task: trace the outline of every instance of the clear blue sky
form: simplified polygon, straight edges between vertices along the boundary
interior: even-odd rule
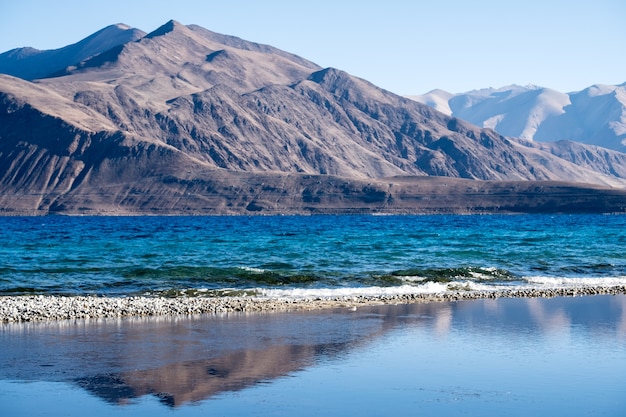
[[[262,1],[242,0],[153,0],[149,1],[127,0],[86,1],[58,0],[0,0],[0,53],[23,45],[47,50],[73,43],[110,24],[123,23],[149,32],[171,19],[187,24],[197,24],[211,30],[278,47],[313,61],[324,67],[336,67],[399,94],[419,94],[438,88],[457,93],[479,88],[531,83],[565,92],[577,91],[594,84],[620,84],[626,82],[626,1],[622,0],[413,0],[360,1],[324,0],[291,1],[267,0]]]

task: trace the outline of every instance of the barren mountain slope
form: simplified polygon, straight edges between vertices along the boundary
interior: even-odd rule
[[[273,48],[171,21],[139,40],[123,44],[76,64],[53,77],[31,82],[8,76],[0,76],[0,205],[5,211],[32,212],[233,212],[264,210],[305,210],[309,206],[325,210],[349,210],[351,202],[362,209],[393,210],[417,211],[429,205],[407,196],[419,190],[398,179],[407,176],[440,176],[487,180],[550,180],[624,186],[623,170],[610,168],[620,162],[620,153],[607,159],[598,153],[585,168],[562,159],[559,152],[501,136],[491,129],[482,129],[386,91],[337,69],[323,69],[304,59]],[[471,211],[460,199],[450,199],[450,210]],[[503,204],[494,202],[487,205],[496,211]],[[328,188],[311,185],[311,180]],[[488,190],[496,185],[483,185]]]

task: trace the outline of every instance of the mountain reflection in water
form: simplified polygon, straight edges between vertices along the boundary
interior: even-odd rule
[[[322,312],[298,312],[287,314],[232,314],[213,316],[106,319],[6,325],[2,336],[4,349],[0,356],[0,379],[57,381],[72,382],[110,403],[125,404],[145,395],[155,395],[167,406],[176,406],[209,398],[223,392],[240,390],[258,383],[286,376],[324,359],[333,358],[384,334],[402,321],[431,320],[444,305],[440,304],[425,304],[392,308],[387,306],[367,308],[354,311],[344,309]]]
[[[428,331],[436,338],[444,338],[455,328],[462,328],[478,334],[496,331],[518,335],[528,332],[558,334],[576,326],[588,328],[601,335],[603,327],[626,341],[626,297],[597,296],[574,299],[553,299],[479,300],[466,302],[364,307],[354,311],[344,309],[329,311],[310,312],[155,318],[111,319],[41,323],[7,324],[0,328],[0,380],[69,382],[112,404],[128,404],[148,395],[155,395],[165,406],[174,407],[199,402],[226,392],[233,392],[291,375],[321,362],[337,360],[400,328],[407,329],[418,327]]]
[[[226,391],[237,391],[265,380],[271,380],[286,375],[312,363],[316,348],[312,346],[286,346],[271,346],[264,350],[237,351],[211,360],[202,360],[169,364],[160,368],[125,372],[118,374],[82,378],[76,381],[80,386],[111,403],[123,404],[145,395],[156,395],[163,404],[174,407],[187,403],[200,401]]]

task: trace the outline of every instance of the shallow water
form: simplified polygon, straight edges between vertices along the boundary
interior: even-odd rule
[[[211,415],[311,416],[316,415],[467,415],[498,416],[557,415],[578,416],[589,415],[622,416],[626,414],[626,295],[543,299],[504,299],[373,307],[323,312],[255,314],[143,319],[135,318],[12,324],[0,324],[0,412],[6,416]]]
[[[0,217],[0,295],[31,294],[107,295],[152,294],[174,296],[183,293],[191,295],[257,294],[275,296],[302,296],[394,292],[437,292],[449,289],[480,289],[511,286],[552,287],[586,284],[605,285],[626,285],[626,216],[580,215],[521,215],[517,216],[315,216],[221,217]]]

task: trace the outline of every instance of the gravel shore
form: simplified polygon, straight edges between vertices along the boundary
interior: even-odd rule
[[[311,310],[329,308],[352,308],[368,305],[393,304],[405,304],[421,302],[437,302],[491,298],[527,298],[569,296],[588,296],[604,294],[614,295],[626,294],[626,286],[597,287],[584,286],[571,288],[535,289],[520,289],[485,291],[452,291],[435,294],[407,294],[388,296],[360,296],[303,298],[299,299],[291,298],[227,297],[210,298],[206,297],[178,297],[174,298],[154,297],[119,297],[75,296],[71,297],[59,296],[0,296],[0,322],[25,322],[49,320],[78,319],[136,316],[186,315],[237,312],[257,312]]]

